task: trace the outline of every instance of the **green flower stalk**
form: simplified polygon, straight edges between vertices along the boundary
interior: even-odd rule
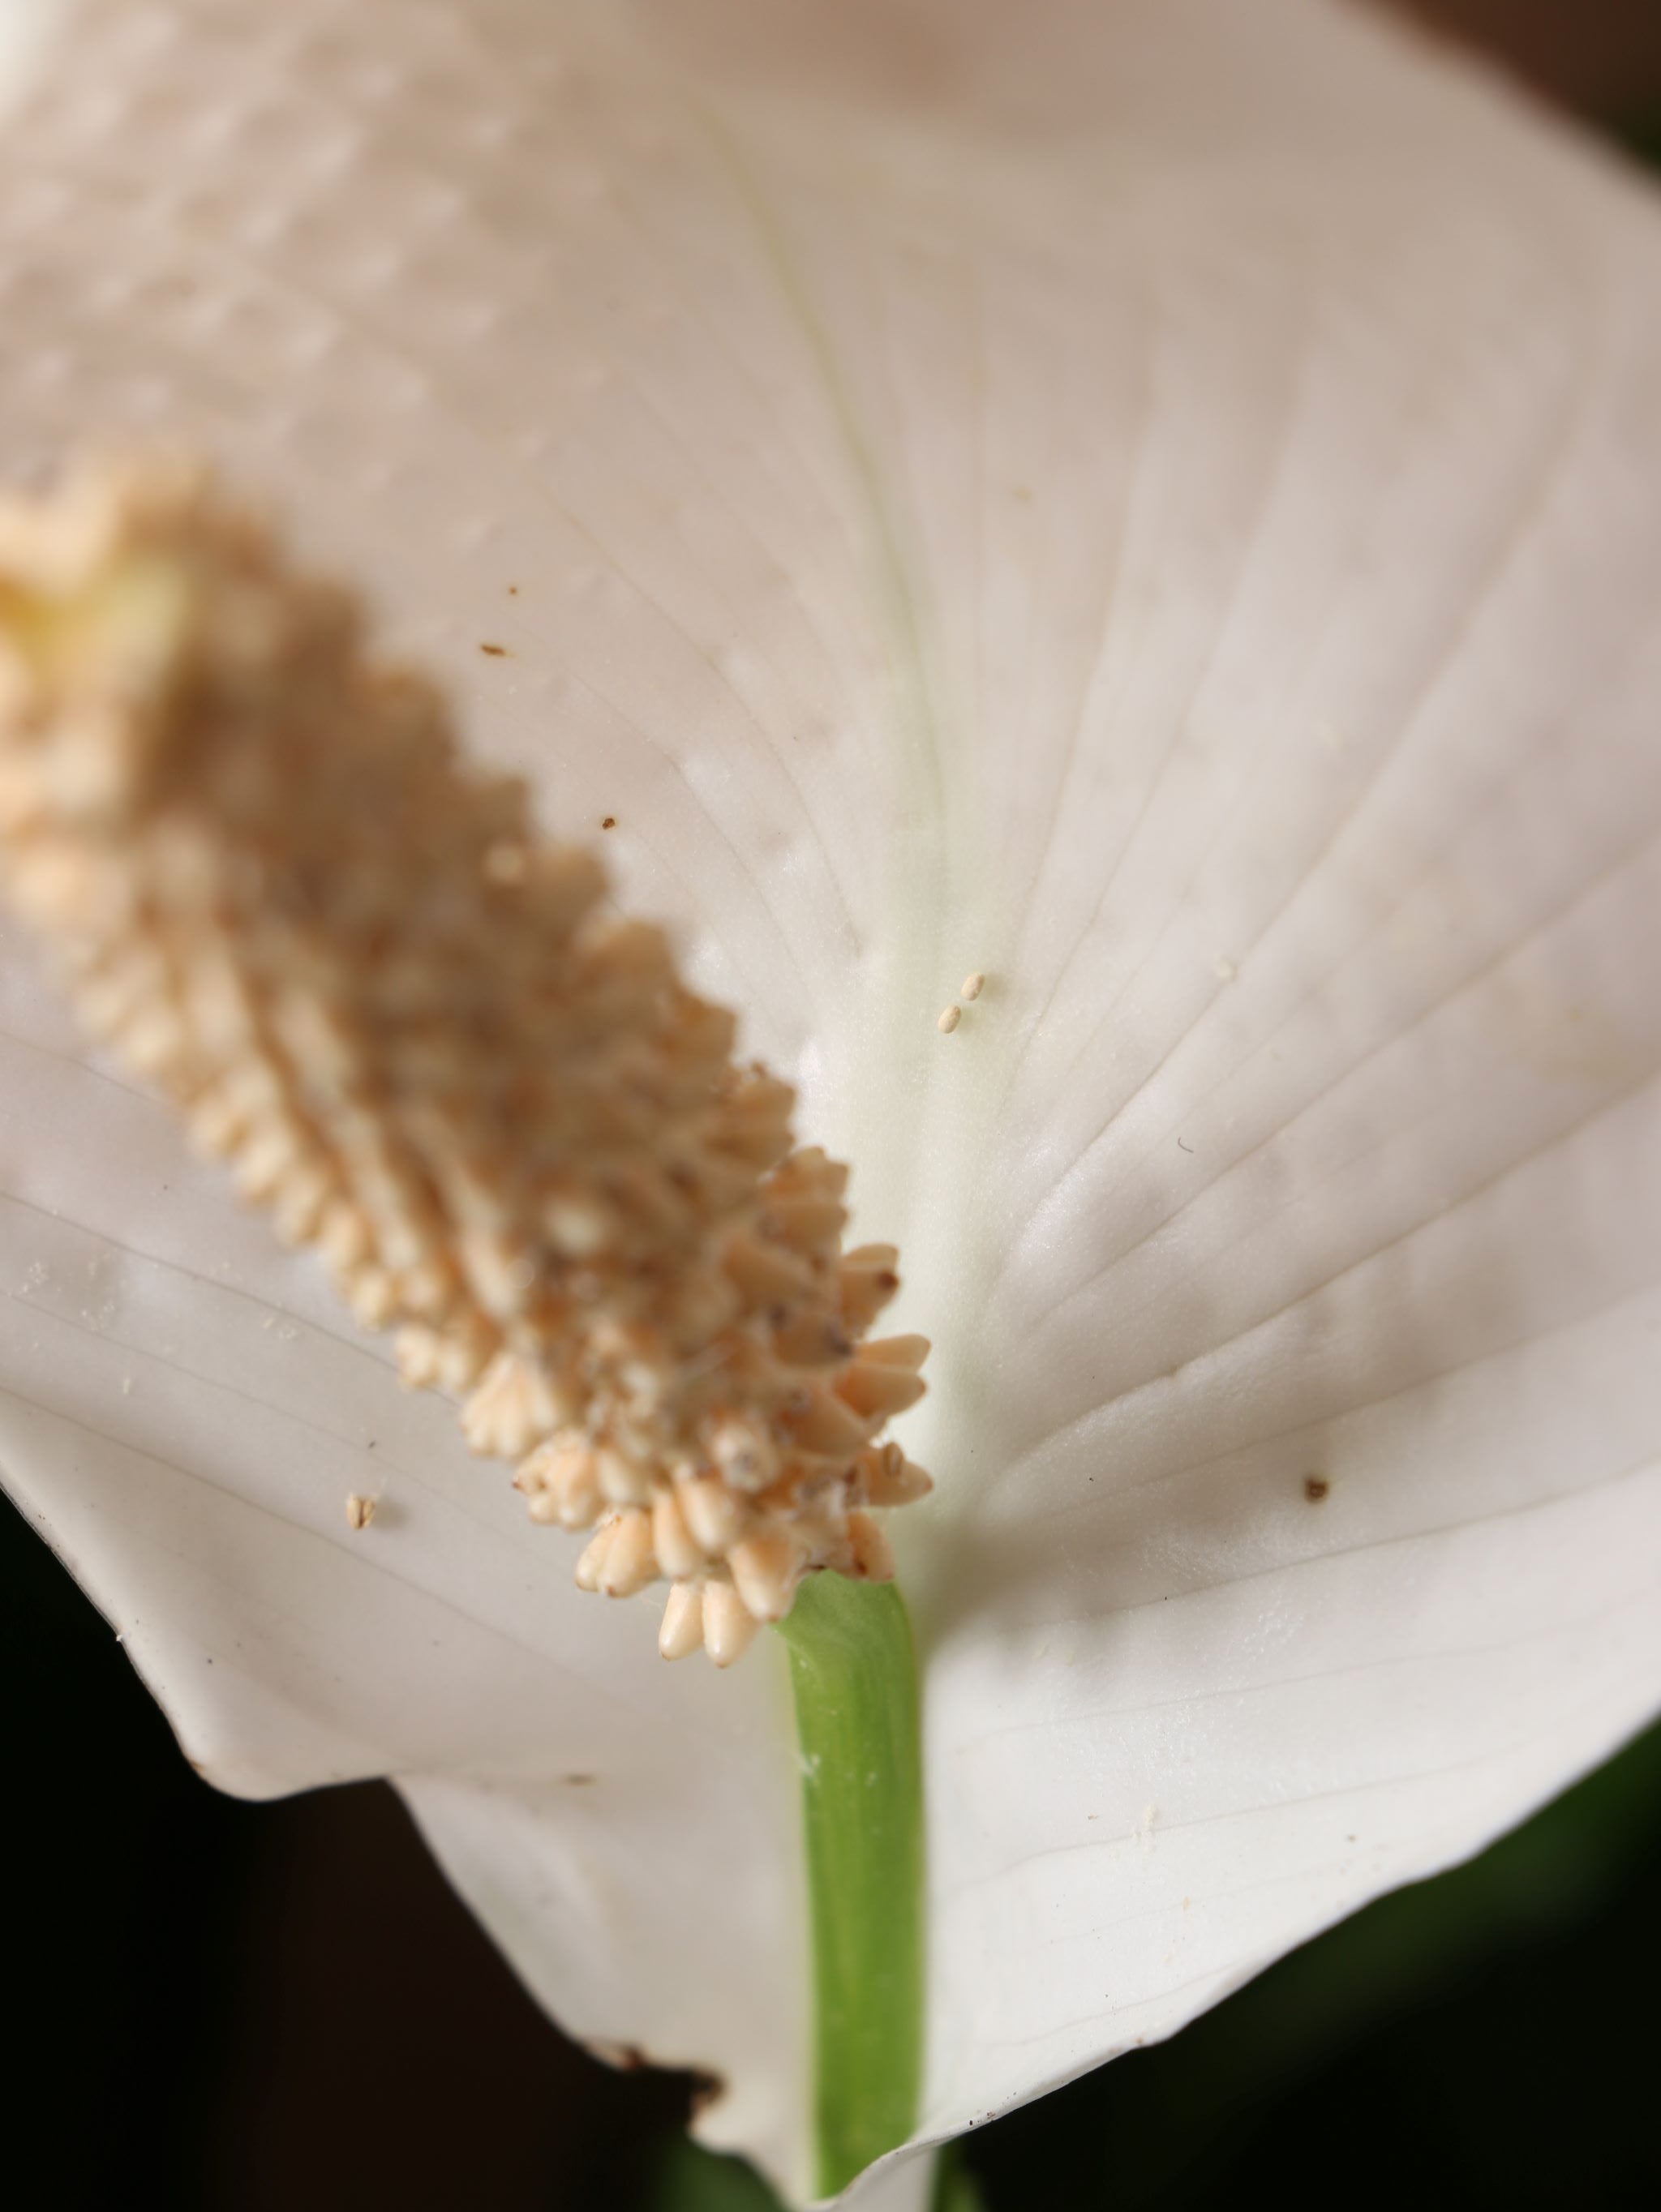
[[[833,2195],[883,2153],[906,2139],[916,2120],[923,2050],[925,1930],[923,1908],[924,1841],[919,1706],[911,1631],[903,1598],[894,1584],[869,1589],[827,1576],[806,1587],[782,1629],[790,1653],[800,1747],[813,1933],[817,2066],[816,2126],[821,2192]]]

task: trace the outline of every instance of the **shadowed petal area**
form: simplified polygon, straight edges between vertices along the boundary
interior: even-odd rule
[[[897,1533],[928,1659],[935,2007],[927,2131],[953,2132],[1186,2018],[1336,1915],[1476,1848],[1637,1726],[1661,1693],[1661,1001],[1651,978],[1661,897],[1661,219],[1636,180],[1352,7],[1218,0],[655,6],[92,1],[0,148],[0,453],[22,471],[81,438],[177,438],[277,496],[315,557],[371,585],[405,641],[452,678],[482,752],[530,773],[551,829],[605,835],[630,906],[678,927],[698,988],[745,1009],[745,1040],[803,1086],[803,1134],[853,1160],[858,1232],[901,1244],[908,1285],[896,1321],[935,1339],[933,1395],[898,1431],[940,1486]],[[385,1771],[530,1983],[569,2027],[724,2075],[711,2128],[800,2180],[806,2004],[788,1739],[773,1674],[685,1682],[660,1667],[639,1608],[598,1608],[485,1471],[184,1152],[159,1109],[89,1059],[9,934],[0,1005],[6,1475],[126,1637],[195,1758],[244,1790]],[[382,1483],[383,1510],[355,1534],[343,1502]],[[948,1035],[936,1023],[971,971],[988,979]]]

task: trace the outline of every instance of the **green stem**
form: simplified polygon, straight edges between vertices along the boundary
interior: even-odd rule
[[[919,1705],[914,1649],[904,1602],[895,1585],[860,1583],[825,1572],[805,1583],[781,1630],[789,1650],[801,1764],[815,1985],[816,2109],[819,2190],[831,2195],[912,2131],[921,2086],[924,2010],[924,1846]]]

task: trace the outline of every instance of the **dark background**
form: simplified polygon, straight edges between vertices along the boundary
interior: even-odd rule
[[[0,2104],[0,2185],[26,2212],[99,2212],[143,2203],[189,2212],[630,2212],[659,2201],[689,2087],[673,2075],[611,2073],[569,2045],[539,2014],[440,1878],[388,1790],[362,1785],[253,1808],[216,1796],[192,1774],[104,1625],[16,1516],[0,1504],[0,1683],[5,1684],[4,1989],[15,2045]],[[1196,2212],[1258,2194],[1277,2208],[1617,2206],[1661,2202],[1655,1990],[1661,1981],[1661,1730],[1472,1867],[1382,1902],[1279,1966],[1170,2045],[1135,2056],[983,2131],[965,2151],[991,2212]],[[1661,154],[1661,0],[1399,0],[1402,8],[1500,52],[1538,88],[1645,149]],[[678,2208],[697,2189],[726,2197],[719,2172],[681,2173]]]

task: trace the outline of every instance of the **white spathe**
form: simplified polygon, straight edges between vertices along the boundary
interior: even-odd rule
[[[478,750],[532,776],[550,827],[605,838],[631,905],[676,924],[700,985],[745,1010],[747,1042],[802,1085],[804,1134],[854,1159],[858,1233],[903,1244],[907,1325],[934,1336],[934,1394],[900,1431],[940,1487],[894,1524],[926,1653],[934,2005],[925,2134],[956,2132],[1190,2017],[1283,1950],[1383,1889],[1467,1855],[1608,1751],[1661,1703],[1661,215],[1642,182],[1358,9],[1305,1],[703,0],[631,9],[535,0],[87,0],[0,140],[0,459],[26,474],[70,445],[173,437],[271,494],[313,556],[371,585],[403,641],[452,678]],[[469,1462],[445,1406],[416,1399],[142,1094],[88,1054],[11,927],[0,977],[5,1479],[103,1608],[212,1778],[250,1794],[386,1772],[484,1922],[566,2027],[723,2077],[704,2127],[800,2192],[806,2173],[806,1972],[794,1777],[776,1650],[726,1677],[657,1661],[651,1608],[579,1596],[565,1540],[528,1528],[500,1469]],[[936,1019],[972,969],[989,980],[949,1037]]]

